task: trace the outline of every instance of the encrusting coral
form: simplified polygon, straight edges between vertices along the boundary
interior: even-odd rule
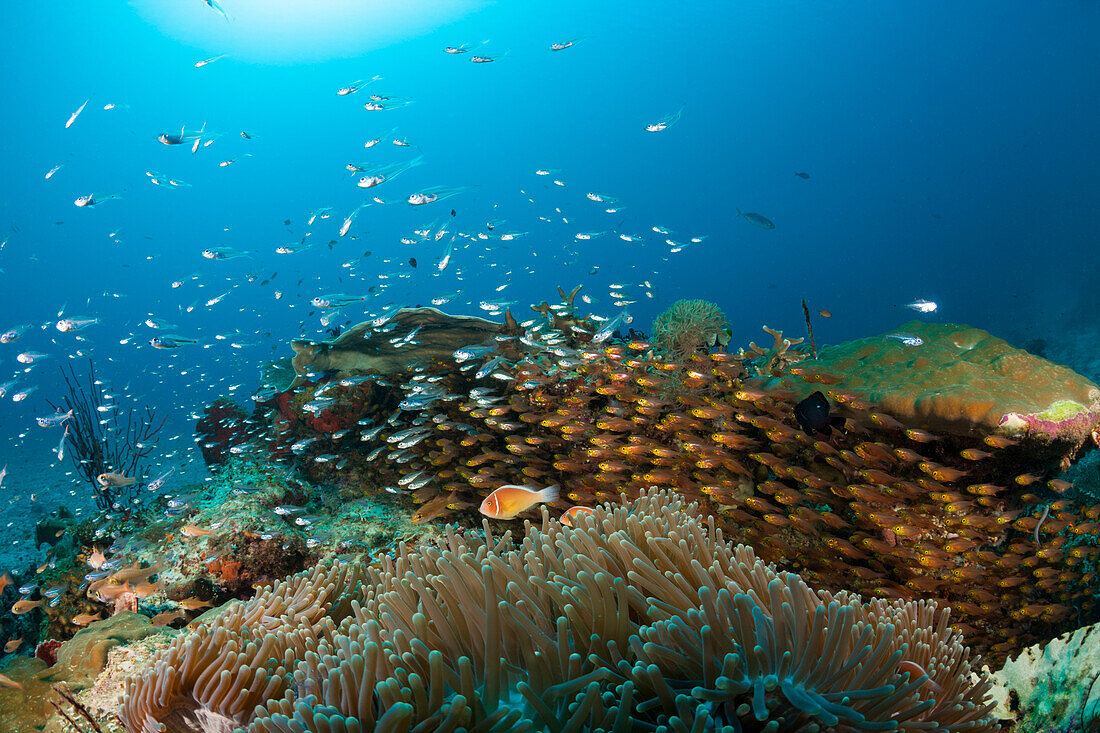
[[[728,345],[730,338],[727,319],[718,306],[708,301],[697,300],[678,300],[653,321],[651,338],[653,345],[669,358],[677,360],[685,360],[696,354],[708,352],[712,347]]]
[[[214,731],[240,726],[254,733],[393,731],[654,730],[876,730],[981,732],[998,729],[987,704],[988,679],[972,680],[969,650],[934,603],[875,600],[811,590],[797,575],[773,570],[745,547],[728,542],[712,520],[697,519],[700,509],[669,492],[650,490],[629,505],[604,506],[567,528],[543,512],[541,526],[526,523],[524,537],[494,536],[486,522],[483,537],[462,536],[452,528],[438,544],[408,547],[370,562],[328,562],[236,605],[173,644],[149,671],[128,683],[121,716],[129,733],[188,730],[200,719]]]

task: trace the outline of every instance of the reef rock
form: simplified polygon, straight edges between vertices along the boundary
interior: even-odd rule
[[[147,617],[135,613],[123,612],[90,625],[60,647],[57,652],[57,663],[51,666],[38,659],[21,657],[14,659],[2,672],[22,686],[22,690],[0,687],[0,731],[7,733],[29,733],[41,731],[55,711],[52,702],[62,702],[51,685],[58,685],[75,694],[91,686],[107,665],[109,651],[121,645],[126,645],[154,634],[171,635],[170,631],[152,627]],[[70,730],[59,718],[47,730],[59,731]],[[119,690],[115,689],[112,695],[117,696]]]
[[[923,343],[913,346],[886,335],[860,339],[821,349],[818,359],[801,362],[798,373],[826,375],[832,393],[862,399],[908,424],[956,434],[997,433],[1011,437],[1029,437],[1080,444],[1100,423],[1100,386],[1071,370],[1017,348],[983,330],[955,324],[929,324],[914,321],[901,326],[898,333],[918,337]],[[769,386],[797,387],[809,393],[815,388],[786,377],[769,381]]]
[[[1036,645],[1023,650],[1017,658],[1008,660],[1002,669],[993,675],[992,694],[997,703],[995,713],[1000,719],[1014,721],[1016,732],[1094,730],[1100,719],[1100,687],[1095,684],[1100,676],[1100,623],[1062,635],[1045,645]]]
[[[57,663],[40,674],[39,678],[47,682],[65,682],[70,689],[79,690],[91,685],[106,665],[108,652],[116,646],[129,643],[160,632],[158,628],[152,627],[148,617],[124,610],[102,621],[92,623],[63,644],[57,651]]]
[[[292,387],[298,386],[308,372],[323,372],[343,376],[373,371],[386,374],[400,372],[417,362],[451,357],[454,351],[464,346],[481,344],[502,332],[503,325],[476,317],[448,315],[436,308],[401,308],[386,324],[387,334],[383,337],[371,321],[358,324],[331,341],[317,342],[297,340],[290,344],[295,352],[292,363],[296,377]],[[404,345],[401,340],[415,331],[415,335]]]

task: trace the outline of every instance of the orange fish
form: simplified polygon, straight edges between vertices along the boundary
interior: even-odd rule
[[[548,503],[557,501],[559,494],[559,486],[555,484],[540,490],[535,489],[529,486],[511,485],[504,485],[492,492],[480,505],[479,510],[485,516],[495,519],[511,519],[520,513],[529,509],[540,503]]]
[[[0,686],[23,691],[24,688],[22,684],[5,675],[0,674]]]
[[[830,318],[832,315],[830,311],[826,310],[819,310],[819,315],[826,318]]]
[[[177,621],[186,619],[186,614],[178,609],[159,613],[152,618],[151,623],[154,626],[165,626]]]
[[[188,611],[200,610],[201,609],[209,608],[213,605],[209,601],[205,601],[194,597],[189,597],[178,602],[178,605],[182,608]]]
[[[990,435],[983,438],[983,442],[988,445],[995,448],[1003,448],[1012,446],[1017,444],[1019,441],[1002,436]]]
[[[44,602],[43,600],[31,601],[24,598],[17,601],[13,604],[11,611],[13,614],[18,615],[24,614],[42,606]]]
[[[411,521],[415,524],[422,524],[431,520],[442,514],[448,510],[450,504],[455,503],[457,492],[453,491],[448,494],[438,496],[423,504],[411,518]]]
[[[913,428],[915,429],[908,429],[903,432],[912,440],[923,443],[931,442],[937,440],[937,437],[926,431]]]
[[[213,530],[201,528],[190,524],[181,527],[180,534],[189,537],[197,537],[212,536],[215,534]]]
[[[3,650],[7,653],[11,653],[15,651],[22,645],[23,641],[22,637],[18,637],[20,638],[9,640],[5,645]]]
[[[86,626],[92,623],[103,619],[102,615],[96,614],[82,613],[72,617],[71,622],[78,626]]]
[[[1,596],[5,588],[14,581],[9,573],[5,572],[0,578],[0,594]]]
[[[571,527],[575,526],[574,522],[581,516],[595,516],[595,509],[585,506],[573,506],[561,515],[560,520],[563,525]]]

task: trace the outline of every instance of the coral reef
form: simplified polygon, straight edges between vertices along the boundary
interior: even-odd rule
[[[529,730],[532,724],[557,730],[733,727],[782,729],[994,731],[997,727],[987,704],[988,679],[971,681],[969,651],[934,602],[867,601],[846,593],[815,592],[796,575],[774,571],[744,546],[735,547],[691,505],[667,492],[649,491],[630,505],[601,508],[567,528],[543,513],[540,528],[527,523],[523,538],[495,537],[485,523],[483,538],[449,533],[441,544],[409,547],[371,562],[326,563],[263,591],[253,600],[235,605],[172,644],[143,675],[128,681],[120,716],[129,732],[246,726],[252,733],[379,730]]]
[[[713,347],[728,345],[730,338],[727,318],[715,304],[704,300],[678,300],[653,321],[651,338],[652,344],[667,358],[677,361],[683,361],[694,355],[709,352]]]
[[[818,359],[803,363],[802,368],[832,375],[837,380],[832,389],[867,401],[898,419],[931,429],[965,434],[994,431],[1012,437],[1058,439],[1079,446],[1100,423],[1100,387],[1070,370],[1020,350],[980,329],[959,325],[912,322],[898,329],[923,341],[920,346],[910,346],[890,336],[869,337],[821,349]],[[790,379],[777,381],[787,387],[795,384]]]
[[[1024,650],[993,675],[992,694],[997,703],[995,711],[1000,719],[1013,721],[1017,733],[1037,733],[1041,731],[1093,731],[1100,720],[1100,687],[1096,684],[1100,675],[1100,626],[1092,625],[1066,634],[1043,645],[1035,645]]]
[[[786,565],[815,586],[885,598],[935,597],[950,604],[972,644],[998,659],[1027,642],[1048,637],[1092,619],[1097,609],[1100,506],[1056,477],[1064,452],[1036,439],[1009,440],[984,423],[974,424],[966,435],[935,435],[835,389],[827,389],[845,426],[826,441],[803,433],[794,417],[796,390],[762,389],[745,376],[761,358],[752,353],[707,355],[678,363],[655,358],[646,344],[545,346],[525,335],[523,352],[486,351],[476,360],[428,365],[389,378],[374,395],[398,410],[363,404],[356,387],[322,379],[290,396],[293,405],[320,393],[333,399],[320,411],[342,415],[339,434],[316,433],[301,419],[288,428],[280,415],[271,421],[276,445],[292,446],[304,472],[321,482],[405,497],[443,517],[479,503],[501,484],[561,484],[564,500],[580,505],[633,496],[650,485],[677,488],[716,514],[732,537],[751,544],[766,560]],[[828,377],[803,362],[786,378],[808,389]],[[675,374],[676,396],[668,395],[668,374]]]

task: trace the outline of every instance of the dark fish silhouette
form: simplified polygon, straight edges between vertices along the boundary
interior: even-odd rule
[[[411,267],[416,268],[417,266],[417,261],[415,257],[409,259],[409,263]]]
[[[768,218],[760,214],[753,212],[743,212],[738,208],[738,216],[742,217],[752,225],[759,228],[769,230],[775,229],[775,224]]]
[[[830,415],[830,404],[822,392],[816,391],[794,407],[794,416],[806,434],[829,436],[834,428],[840,429],[845,421],[843,417]]]
[[[805,172],[796,172],[794,175],[801,178],[805,180],[810,178],[810,174]]]

